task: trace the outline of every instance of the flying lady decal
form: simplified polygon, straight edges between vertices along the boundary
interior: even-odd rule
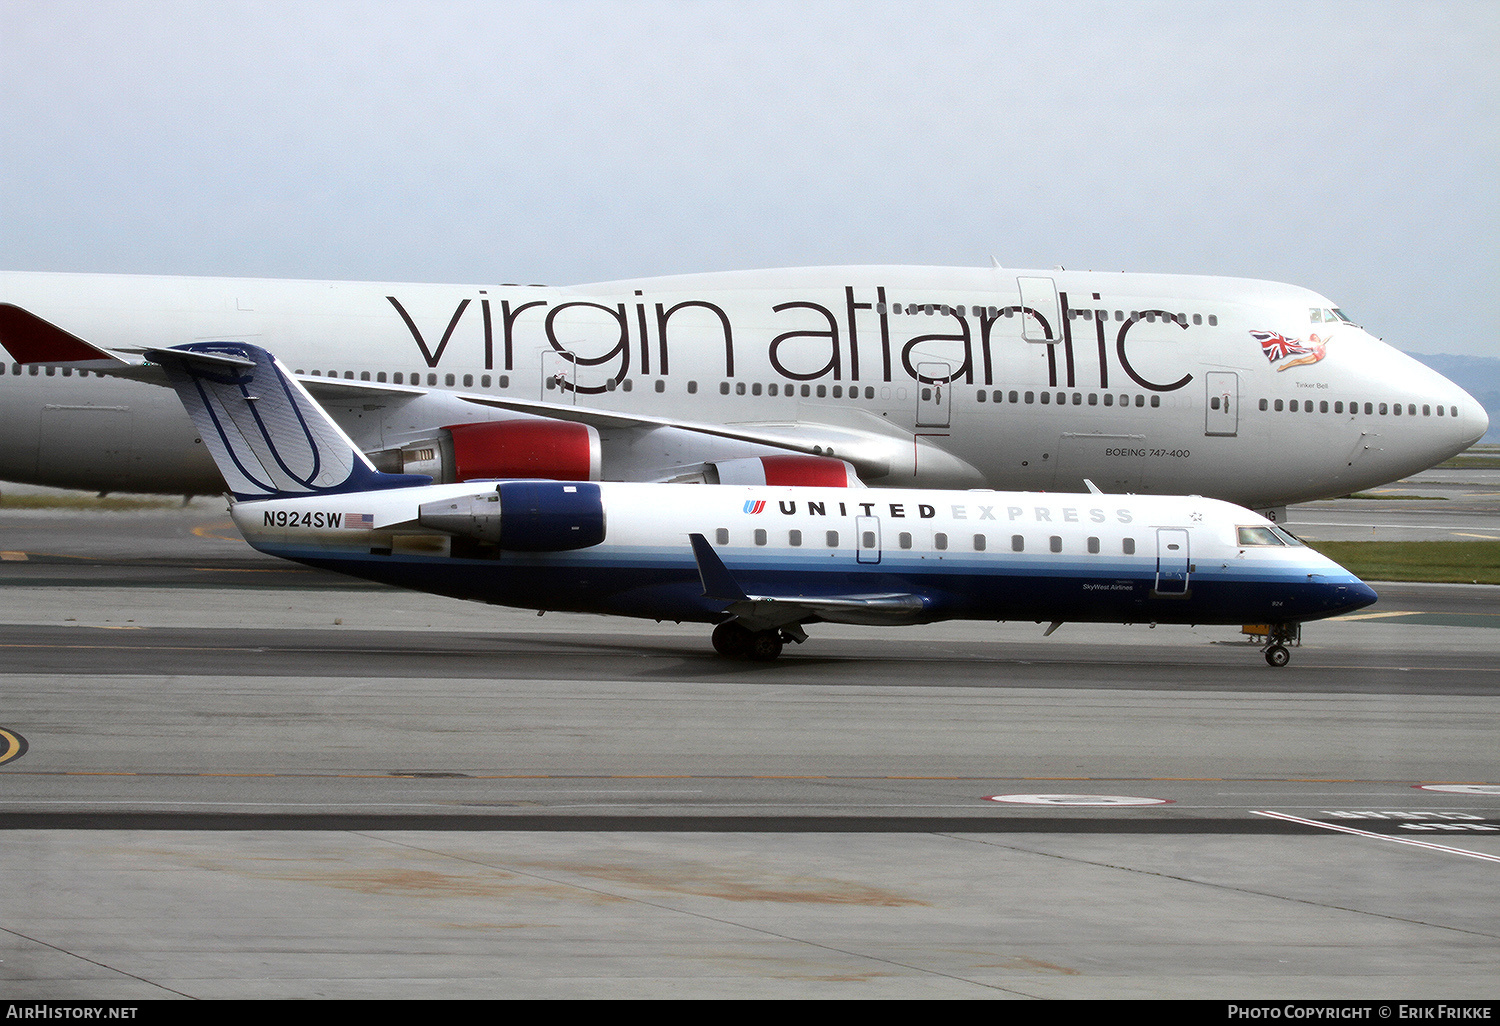
[[[1326,346],[1331,339],[1323,339],[1312,333],[1306,343],[1298,339],[1289,339],[1276,332],[1252,330],[1251,335],[1260,342],[1263,353],[1272,364],[1280,362],[1276,370],[1283,371],[1293,367],[1317,363],[1324,358]]]

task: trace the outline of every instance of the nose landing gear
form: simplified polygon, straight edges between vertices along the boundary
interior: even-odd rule
[[[1289,645],[1300,646],[1300,623],[1271,625],[1267,638],[1267,643],[1263,650],[1265,659],[1271,667],[1280,667],[1287,665],[1290,658]]]

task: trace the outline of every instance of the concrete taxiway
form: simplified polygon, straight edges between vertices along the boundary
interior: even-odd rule
[[[702,627],[498,610],[394,591],[293,568],[247,550],[211,501],[136,513],[0,512],[0,994],[8,998],[745,996],[972,997],[1500,998],[1500,588],[1381,585],[1382,603],[1350,618],[1308,625],[1288,667],[1272,670],[1232,628],[1066,626],[1045,640],[1038,624],[961,624],[897,630],[823,626],[773,665],[718,660]],[[1291,526],[1301,531],[1500,533],[1500,504],[1484,480],[1464,479],[1438,511],[1360,499],[1297,508]]]

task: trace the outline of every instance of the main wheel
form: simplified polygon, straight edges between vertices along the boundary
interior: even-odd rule
[[[757,636],[735,621],[727,621],[716,626],[712,634],[712,642],[715,649],[719,654],[729,658],[745,658],[749,655],[752,641]]]
[[[1275,644],[1267,648],[1265,652],[1265,658],[1269,665],[1275,667],[1280,667],[1284,666],[1289,662],[1290,654],[1287,648],[1279,644]]]
[[[783,643],[779,630],[765,630],[754,633],[751,637],[747,653],[748,658],[755,661],[772,661],[778,658],[783,648]]]

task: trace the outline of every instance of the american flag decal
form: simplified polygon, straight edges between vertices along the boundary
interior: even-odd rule
[[[364,513],[350,513],[345,515],[344,523],[346,528],[353,529],[373,529],[374,525],[374,519],[372,514]]]

